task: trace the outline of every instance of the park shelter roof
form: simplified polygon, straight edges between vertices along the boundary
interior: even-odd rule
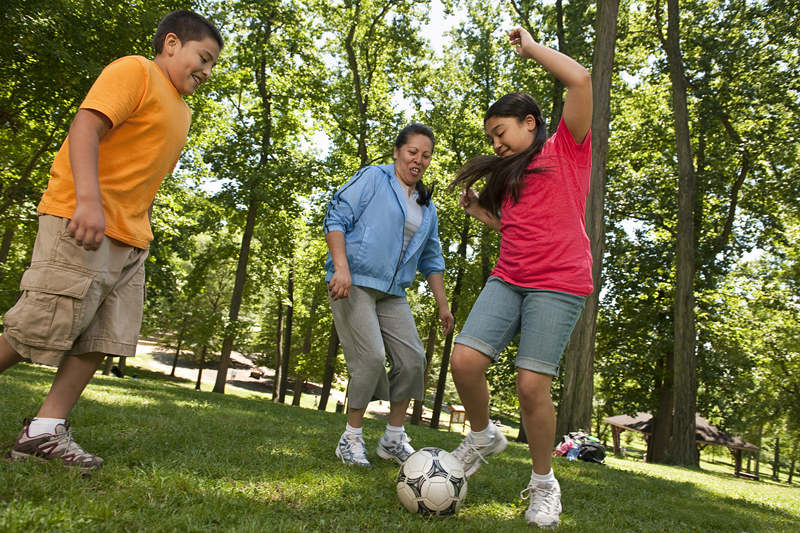
[[[724,446],[731,449],[759,451],[759,448],[747,442],[741,438],[728,435],[722,431],[698,414],[696,416],[696,439],[697,443],[712,445]],[[604,418],[604,421],[612,425],[623,429],[641,433],[648,435],[652,433],[652,415],[645,413],[637,413],[635,417],[624,415]]]

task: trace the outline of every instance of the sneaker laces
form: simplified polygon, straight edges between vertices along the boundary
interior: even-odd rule
[[[531,499],[530,508],[545,514],[557,514],[557,508],[552,506],[556,500],[547,497],[552,494],[555,487],[555,483],[547,483],[547,487],[539,485],[541,482],[536,483],[532,482],[520,493],[520,497],[524,500]]]
[[[476,445],[470,436],[464,439],[454,452],[451,453],[463,464],[468,465],[475,461],[475,455],[477,455],[483,462],[488,464],[488,461],[484,458],[479,449],[488,447],[489,445]]]
[[[367,462],[365,442],[362,436],[355,436],[357,437],[349,438],[345,437],[344,439],[347,444],[343,447],[342,452],[352,454],[354,459],[362,459]]]
[[[63,449],[62,457],[72,455],[75,461],[79,462],[93,459],[93,456],[84,450],[78,443],[73,440],[71,428],[67,428],[65,432],[61,435],[56,434],[55,443],[56,441],[56,450]]]

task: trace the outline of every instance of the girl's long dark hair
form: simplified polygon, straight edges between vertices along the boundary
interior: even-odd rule
[[[417,135],[424,135],[430,139],[434,148],[436,141],[433,131],[426,125],[419,123],[412,123],[403,128],[398,135],[394,147],[399,150],[408,143],[411,137]],[[434,189],[433,185],[429,191],[421,179],[416,183],[415,188],[418,193],[417,203],[420,205],[429,206]]]
[[[527,93],[515,92],[503,96],[488,109],[484,117],[484,124],[491,117],[511,117],[522,123],[528,115],[532,115],[536,122],[535,138],[530,146],[521,152],[504,158],[486,155],[474,157],[460,168],[455,179],[449,186],[451,190],[457,187],[467,189],[480,179],[485,179],[485,183],[479,194],[479,204],[496,218],[500,218],[502,204],[510,197],[515,203],[524,189],[526,176],[547,170],[543,167],[528,169],[531,160],[539,154],[547,140],[547,132],[544,126],[544,118],[540,107],[534,98]]]

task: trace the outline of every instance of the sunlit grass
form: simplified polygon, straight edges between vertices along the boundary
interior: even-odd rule
[[[526,503],[519,498],[531,471],[526,447],[515,443],[470,479],[467,503],[458,516],[443,520],[429,520],[405,512],[395,493],[396,464],[377,459],[373,450],[386,422],[374,419],[365,420],[365,435],[374,467],[367,469],[344,466],[333,456],[333,448],[345,425],[345,415],[274,404],[267,398],[243,398],[206,392],[140,374],[136,381],[97,375],[71,416],[78,442],[107,461],[104,469],[88,478],[55,464],[0,462],[0,532],[123,531],[184,532],[341,531],[529,531],[522,515]],[[563,488],[562,531],[586,532],[725,531],[733,532],[800,531],[800,491],[792,486],[740,480],[727,473],[646,464],[639,461],[608,458],[608,467],[556,459],[554,468]],[[7,452],[20,428],[21,418],[34,414],[49,388],[53,370],[29,365],[19,365],[0,377],[0,444]],[[457,433],[406,425],[415,446],[454,448],[462,437]]]

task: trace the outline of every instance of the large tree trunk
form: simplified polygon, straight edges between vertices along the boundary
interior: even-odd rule
[[[430,370],[432,366],[432,361],[437,339],[438,339],[437,329],[438,317],[433,320],[429,330],[426,347],[426,366],[424,374],[423,397],[421,400],[415,400],[414,402],[412,414],[409,422],[414,425],[421,425],[422,417],[424,410],[424,404],[428,386]]]
[[[281,366],[280,390],[278,402],[285,403],[285,399],[288,379],[288,374],[290,359],[290,352],[292,335],[293,313],[294,270],[294,258],[292,258],[289,272],[288,281],[287,294],[288,302],[286,314],[286,322],[284,338],[284,345]]]
[[[619,0],[602,0],[597,4],[596,35],[592,73],[593,95],[591,186],[587,200],[585,220],[587,234],[590,240],[593,263],[592,271],[594,290],[586,299],[585,308],[576,325],[564,355],[564,372],[563,387],[558,409],[556,437],[581,429],[589,431],[591,427],[593,392],[593,368],[599,296],[603,283],[602,274],[605,245],[604,203],[606,191],[606,171],[610,118],[610,98],[619,7]]]
[[[446,338],[442,356],[440,371],[431,419],[430,427],[434,429],[438,429],[445,388],[454,333],[454,330]],[[467,254],[467,246],[469,238],[470,216],[465,214],[460,239],[458,250],[459,265],[457,270],[455,283],[451,299],[451,312],[453,317],[457,316],[458,304],[460,297],[464,274]]]
[[[679,177],[676,264],[675,319],[674,345],[675,349],[675,412],[669,452],[671,462],[677,465],[697,465],[695,416],[697,391],[696,372],[696,335],[694,309],[694,228],[693,222],[695,177],[690,134],[686,88],[680,41],[680,10],[678,0],[668,0],[667,54],[672,85],[673,105]]]
[[[229,316],[229,326],[233,326],[237,321],[243,297],[251,244],[260,203],[253,195],[250,200],[247,217],[236,274]],[[230,365],[230,355],[233,347],[234,339],[231,332],[223,340],[218,372],[213,392],[224,394],[228,369]]]
[[[338,352],[339,339],[335,324],[332,324],[329,339],[329,343],[328,352],[326,358],[325,368],[323,382],[318,409],[325,412],[329,397],[335,370],[335,362]]]
[[[659,409],[653,414],[651,438],[648,443],[646,462],[665,463],[667,459],[667,450],[669,445],[673,422],[674,394],[673,390],[674,382],[673,376],[674,370],[674,354],[670,352],[658,363],[662,376],[656,384],[656,389],[659,396]]]

